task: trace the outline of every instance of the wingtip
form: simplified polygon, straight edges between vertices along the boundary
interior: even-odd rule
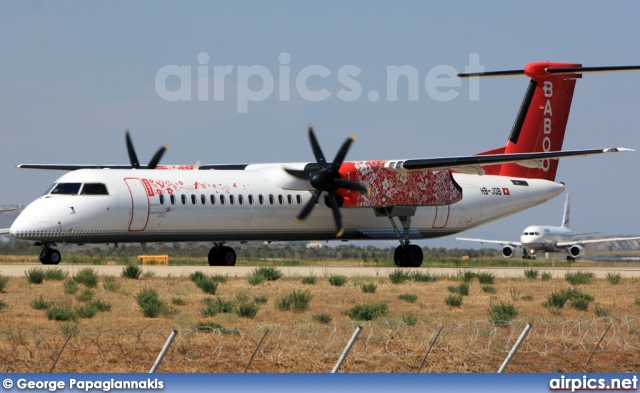
[[[339,228],[341,229],[337,232],[336,237],[340,237],[342,236],[344,232],[344,228]]]
[[[354,135],[352,134],[351,136],[350,134],[348,138],[352,141],[355,141],[356,139]]]
[[[294,221],[297,223],[301,223],[303,221],[297,217],[294,217]]]

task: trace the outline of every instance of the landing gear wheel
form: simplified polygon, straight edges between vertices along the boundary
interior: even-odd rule
[[[223,246],[225,247],[221,247],[218,251],[218,264],[222,266],[235,266],[236,262],[236,255],[234,250],[230,247]]]
[[[218,264],[218,250],[216,247],[212,247],[209,252],[208,255],[208,262],[210,266],[217,266]]]
[[[423,253],[421,247],[414,245],[409,245],[405,247],[404,254],[404,258],[406,266],[411,267],[420,267],[422,263],[423,259]]]
[[[46,264],[47,265],[51,264],[56,265],[60,263],[61,259],[61,255],[59,251],[48,247],[43,249],[39,257],[42,264]]]
[[[395,265],[399,267],[403,267],[404,265],[404,249],[402,246],[398,246],[395,250],[394,255],[394,261]]]

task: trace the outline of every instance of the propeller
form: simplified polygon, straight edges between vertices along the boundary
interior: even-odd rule
[[[323,191],[327,193],[325,199],[327,204],[332,210],[332,211],[337,232],[336,236],[340,237],[344,231],[340,209],[343,201],[342,196],[336,194],[337,189],[343,189],[355,191],[369,195],[369,188],[357,182],[340,178],[339,170],[351,144],[355,140],[355,136],[349,136],[340,149],[331,163],[327,162],[316,138],[311,125],[308,125],[308,132],[311,145],[319,169],[314,171],[309,171],[289,169],[285,168],[285,171],[294,177],[309,181],[311,186],[315,188],[311,198],[295,218],[297,222],[304,220],[311,212],[318,201]]]
[[[130,133],[129,129],[126,129],[125,132],[126,140],[126,144],[129,157],[132,168],[141,169],[141,168],[135,149],[131,140]],[[149,163],[146,167],[146,169],[155,169],[163,155],[168,148],[167,145],[163,145],[155,154],[152,158]]]

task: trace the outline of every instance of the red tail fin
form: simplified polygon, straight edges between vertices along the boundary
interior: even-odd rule
[[[581,64],[538,62],[529,64],[525,67],[523,73],[531,78],[530,83],[515,121],[506,146],[478,154],[517,153],[555,151],[561,151],[576,80],[582,76],[578,73],[567,73],[557,74],[549,72],[550,68],[570,69],[572,67],[581,67]],[[484,168],[486,173],[512,177],[539,178],[550,180],[555,180],[558,160],[544,160],[541,164],[543,168],[529,168],[515,164],[509,164],[497,165]]]

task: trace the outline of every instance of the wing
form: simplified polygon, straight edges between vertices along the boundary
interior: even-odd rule
[[[620,152],[633,151],[633,149],[623,148],[607,148],[603,149],[596,149],[548,152],[467,156],[401,160],[396,164],[395,169],[416,170],[435,170],[453,169],[463,173],[484,174],[483,166],[510,163],[514,163],[531,168],[540,168],[542,160]],[[17,168],[28,169],[40,169],[72,171],[79,169],[131,169],[132,165],[98,165],[20,164]],[[196,168],[192,165],[182,166],[158,166],[157,169],[192,169],[209,170],[213,169],[222,170],[241,170],[246,168],[249,164],[216,164],[212,165],[206,164]],[[312,163],[309,170],[313,170]],[[141,165],[141,169],[147,168]]]
[[[593,239],[576,241],[564,242],[558,242],[557,245],[559,247],[568,247],[576,245],[581,245],[597,243],[610,242],[621,241],[632,240],[636,240],[640,239],[640,237],[624,237],[620,238],[611,238]]]
[[[454,238],[457,240],[470,241],[482,243],[498,244],[503,246],[508,245],[514,247],[522,247],[522,243],[520,242],[507,241],[493,240],[482,239],[470,238]]]
[[[10,233],[10,228],[6,228],[4,229],[0,228],[0,235],[5,235]]]

